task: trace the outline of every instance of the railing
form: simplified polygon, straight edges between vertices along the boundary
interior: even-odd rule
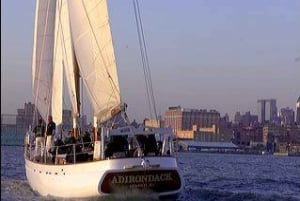
[[[81,143],[83,142],[77,142],[73,144],[66,144],[55,146],[51,146],[51,148],[47,151],[46,151],[44,146],[42,146],[36,147],[34,143],[28,143],[25,139],[24,154],[25,158],[38,163],[51,164],[67,164],[74,163],[85,162],[93,160],[93,143],[91,142]]]
[[[24,157],[36,163],[49,164],[61,165],[78,163],[89,162],[94,160],[94,142],[83,142],[79,141],[72,143],[65,144],[60,140],[55,141],[55,146],[51,146],[51,148],[47,151],[45,150],[45,146],[41,146],[37,147],[32,139],[31,140],[27,137],[25,137],[24,148]],[[129,146],[121,149],[114,149],[113,153],[108,152],[108,148],[107,144],[101,144],[101,146],[104,146],[104,158],[99,159],[97,160],[105,159],[128,158],[143,157],[150,156],[148,157],[163,156],[173,156],[173,150],[162,151],[166,149],[160,149],[148,151],[148,152],[144,149],[133,148]],[[116,146],[116,148],[121,148],[117,146]],[[167,144],[166,142],[162,144]]]

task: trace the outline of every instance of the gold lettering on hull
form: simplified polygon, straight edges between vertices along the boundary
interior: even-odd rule
[[[160,174],[142,175],[124,175],[126,176],[120,175],[114,176],[112,179],[111,184],[129,184],[148,183],[152,183],[159,182],[172,181],[171,173],[166,173],[164,174]]]

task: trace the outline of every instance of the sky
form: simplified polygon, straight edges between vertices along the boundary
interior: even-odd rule
[[[185,0],[140,0],[139,2],[151,75],[156,103],[157,113],[163,116],[169,106],[181,106],[185,108],[202,109],[216,109],[223,116],[227,113],[231,120],[235,112],[249,112],[256,114],[257,100],[273,98],[277,100],[277,108],[289,107],[295,109],[296,101],[300,95],[300,0]],[[25,102],[33,102],[31,80],[31,70],[35,6],[35,0],[1,0],[1,114],[17,114],[17,108],[23,108]],[[132,0],[108,0],[109,12],[119,78],[122,100],[128,104],[128,114],[131,119],[141,121],[149,115],[145,86]],[[84,104],[87,110],[89,104]]]

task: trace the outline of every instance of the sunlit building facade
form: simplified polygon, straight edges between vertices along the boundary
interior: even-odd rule
[[[299,126],[300,124],[300,95],[299,97],[296,104],[296,122]]]
[[[199,127],[204,127],[206,128],[215,126],[216,130],[219,130],[220,120],[220,114],[219,112],[215,110],[197,109],[190,109],[182,108],[181,106],[177,106],[175,107],[169,107],[169,108],[165,113],[164,118],[165,126],[171,126],[176,135],[178,131],[186,130],[184,131],[192,130],[194,125],[196,125]]]

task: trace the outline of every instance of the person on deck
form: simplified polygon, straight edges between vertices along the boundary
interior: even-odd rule
[[[55,134],[56,125],[53,121],[52,116],[49,115],[48,118],[48,122],[46,132],[46,152],[48,156],[48,154],[50,149],[52,145],[52,141],[53,137]]]
[[[42,119],[39,119],[38,122],[38,126],[37,124],[33,130],[35,137],[35,154],[37,160],[37,157],[41,157],[43,155],[44,145],[45,141],[44,143],[45,126],[42,123]]]

